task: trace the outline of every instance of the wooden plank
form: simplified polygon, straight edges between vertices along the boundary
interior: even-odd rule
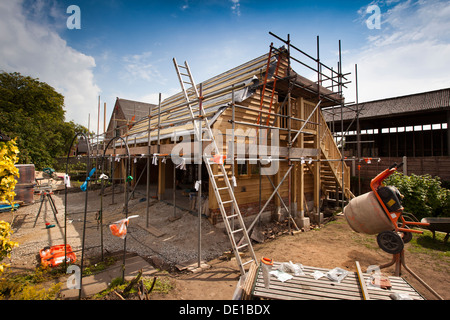
[[[302,299],[337,299],[360,300],[361,296],[355,276],[350,273],[341,283],[332,282],[326,277],[315,280],[310,274],[316,270],[324,272],[330,271],[326,269],[318,269],[310,267],[304,267],[304,271],[305,275],[299,276],[295,276],[294,278],[283,283],[274,277],[271,278],[271,284],[269,289],[260,289],[257,282],[255,289],[260,294],[265,294],[269,293],[274,297],[278,296],[278,300],[284,297],[291,299],[297,298]],[[262,286],[263,281],[260,276],[257,280],[260,280]],[[275,264],[274,270],[279,265],[280,264]]]
[[[299,282],[295,282],[291,280],[284,282],[279,281],[272,276],[270,286],[267,290],[279,291],[306,294],[310,295],[312,299],[319,297],[353,300],[361,300],[362,298],[357,281],[353,278],[353,283],[346,283],[348,284],[332,282],[327,278],[324,282],[320,279],[316,280],[309,275],[310,279],[299,277],[303,280]],[[262,279],[256,283],[257,289],[264,287]]]
[[[370,295],[369,295],[365,280],[364,275],[363,277],[362,272],[358,261],[356,261],[357,273],[358,278],[364,300],[370,300]]]
[[[147,231],[156,237],[160,237],[164,235],[165,233],[154,227],[150,225],[148,227],[139,225],[137,226]]]
[[[247,273],[246,272],[246,277],[244,282],[243,289],[242,300],[247,300],[251,299],[251,293],[254,282],[258,269],[258,267],[256,263],[252,263]]]
[[[301,300],[305,299],[310,300],[343,300],[360,300],[365,298],[361,287],[361,283],[367,285],[371,275],[360,272],[361,278],[360,282],[358,272],[349,272],[347,276],[339,283],[332,281],[325,276],[317,280],[310,274],[317,270],[325,273],[330,269],[303,266],[304,275],[298,276],[293,276],[293,278],[284,282],[280,281],[272,275],[269,288],[265,288],[262,274],[259,270],[255,280],[255,285],[252,294],[254,298],[291,300]],[[408,293],[411,298],[419,300],[423,300],[423,298],[410,284],[400,277],[389,277],[392,286],[392,290],[388,290],[370,286],[366,286],[367,290],[367,296],[374,300],[391,300],[389,295],[394,292],[403,293]],[[275,261],[273,271],[281,264]]]

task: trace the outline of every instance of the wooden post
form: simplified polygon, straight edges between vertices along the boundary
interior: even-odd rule
[[[209,183],[208,198],[209,208],[212,209],[217,209],[218,207],[218,206],[212,183]],[[211,170],[215,176],[216,175],[218,174],[218,166],[214,164],[212,165],[211,166]]]
[[[165,174],[166,164],[162,162],[162,159],[158,159],[158,200],[162,200],[164,199],[165,187]]]
[[[407,165],[407,157],[405,156],[403,156],[403,174],[406,175],[408,174]]]

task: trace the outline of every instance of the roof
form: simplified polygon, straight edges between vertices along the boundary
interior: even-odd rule
[[[155,108],[156,106],[155,104],[145,103],[121,98],[117,98],[116,103],[116,107],[118,103],[119,104],[125,116],[126,120],[132,120],[134,116],[134,120],[138,120],[147,116],[148,116],[150,108]]]
[[[234,96],[235,102],[239,103],[249,97],[256,90],[255,76],[258,77],[266,72],[267,66],[268,54],[265,54],[205,81],[202,84],[202,94],[204,98],[202,106],[208,119],[214,121],[232,101],[232,95],[231,86],[240,87],[234,91]],[[162,127],[160,131],[160,138],[162,139],[173,136],[175,130],[179,136],[186,132],[191,132],[193,128],[190,115],[183,92],[179,92],[161,102],[160,123]],[[158,105],[152,111],[152,116],[139,121],[129,130],[128,135],[136,138],[136,142],[146,142],[148,138],[148,134],[149,120],[151,129],[157,128],[158,124]],[[276,62],[276,57],[272,56],[269,68],[269,72],[273,73],[273,67]],[[157,139],[157,130],[152,130],[150,136],[152,141]],[[190,87],[186,89],[190,93],[189,97],[191,101],[196,99]],[[173,125],[174,121],[179,124]]]
[[[358,106],[360,111],[359,119],[363,119],[376,118],[401,115],[411,113],[434,111],[440,111],[450,108],[450,88],[437,90],[414,94],[372,101],[345,106],[343,110],[343,120],[352,120],[355,116],[356,105]],[[334,107],[335,116],[334,117],[334,121],[341,120],[341,107]],[[325,121],[333,121],[332,112],[324,112]]]
[[[202,107],[211,124],[217,119],[220,114],[231,104],[234,92],[234,102],[239,103],[253,95],[262,83],[266,73],[268,73],[268,86],[270,86],[270,81],[273,81],[278,59],[286,56],[287,50],[283,48],[278,49],[278,54],[272,54],[268,65],[269,53],[265,54],[229,70],[214,77],[202,82],[202,97],[203,95]],[[180,92],[162,101],[160,115],[160,139],[168,138],[173,136],[175,131],[178,136],[187,133],[193,133],[193,126],[190,115],[183,92]],[[131,128],[128,133],[136,143],[148,141],[148,136],[149,120],[151,129],[150,136],[150,140],[157,140],[158,130],[153,130],[158,127],[158,105],[152,111],[151,117],[147,117],[148,113]],[[318,86],[311,81],[298,75],[291,69],[291,78],[293,78],[298,88],[306,89],[310,92],[317,92]],[[319,86],[320,92],[329,96],[333,94],[330,90]],[[196,98],[193,92],[192,88],[187,88],[190,100],[194,101]],[[278,88],[278,83],[282,86],[283,80],[276,83]],[[198,83],[197,90],[201,86]],[[233,87],[235,88],[233,94],[232,91]]]

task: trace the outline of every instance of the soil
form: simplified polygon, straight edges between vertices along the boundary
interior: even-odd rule
[[[194,272],[182,268],[198,261],[198,217],[186,210],[174,209],[172,205],[151,199],[148,218],[150,229],[146,229],[147,223],[147,199],[138,196],[128,202],[128,216],[139,215],[139,217],[130,219],[125,250],[139,255],[161,270],[157,275],[169,279],[174,288],[167,294],[151,294],[151,300],[230,300],[233,296],[240,274],[235,259],[224,253],[230,249],[229,240],[224,230],[213,225],[205,218],[201,218],[201,257],[208,267]],[[299,263],[303,265],[331,269],[338,267],[351,271],[356,271],[355,261],[359,262],[363,271],[370,265],[382,265],[391,261],[393,257],[379,248],[376,242],[376,236],[357,233],[350,228],[344,216],[337,215],[318,228],[293,234],[289,232],[287,221],[265,223],[260,230],[266,235],[263,243],[254,243],[253,246],[257,257],[271,257],[274,261]],[[38,195],[34,204],[20,207],[14,214],[10,212],[0,213],[0,220],[12,222],[14,232],[12,239],[20,244],[13,251],[10,263],[12,272],[18,272],[34,269],[39,263],[39,250],[47,246],[64,243],[64,193],[52,195],[57,208],[56,221],[50,207],[45,211],[44,206],[33,227],[40,204]],[[97,190],[89,190],[85,238],[85,262],[97,260],[101,251],[101,227],[97,220],[99,208],[103,207],[103,247],[106,253],[118,252],[124,249],[124,241],[112,235],[107,225],[124,217],[123,194],[115,194],[116,204],[112,204],[111,192],[102,198]],[[450,299],[450,268],[449,245],[444,246],[444,252],[430,249],[416,250],[412,242],[405,245],[405,261],[407,266],[446,300]],[[82,192],[67,193],[67,241],[79,257],[81,253],[85,199],[86,194]],[[425,299],[436,300],[436,297],[408,272],[402,268],[402,275]],[[394,275],[394,266],[382,270],[385,275]],[[47,229],[45,223],[53,224],[55,226]]]

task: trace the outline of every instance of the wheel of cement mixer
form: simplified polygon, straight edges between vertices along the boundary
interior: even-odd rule
[[[380,248],[384,251],[391,254],[395,254],[399,253],[403,250],[404,246],[404,243],[402,239],[396,232],[392,231],[383,231],[377,235],[377,242]]]

